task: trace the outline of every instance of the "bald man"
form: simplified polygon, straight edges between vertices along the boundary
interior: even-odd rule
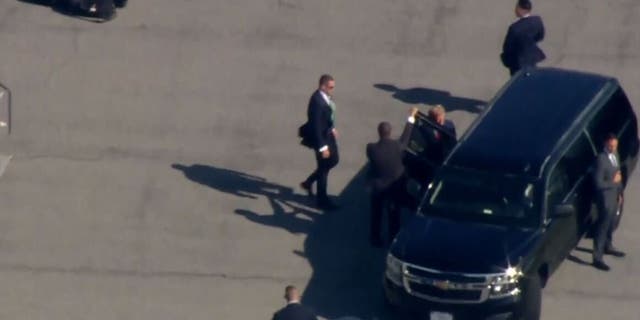
[[[385,209],[389,209],[387,215],[389,240],[394,239],[400,228],[400,216],[402,206],[413,210],[418,202],[407,192],[407,178],[403,161],[404,152],[415,117],[417,109],[413,108],[402,136],[397,140],[391,138],[392,126],[387,122],[381,122],[378,126],[379,141],[373,143],[369,143],[366,148],[366,154],[369,162],[368,180],[371,192],[370,244],[375,247],[380,247],[384,244],[381,235],[381,221]]]
[[[288,285],[285,289],[285,298],[287,302],[286,306],[278,311],[273,315],[273,320],[317,320],[317,318],[311,310],[304,306],[300,302],[300,294],[297,288],[292,285]]]

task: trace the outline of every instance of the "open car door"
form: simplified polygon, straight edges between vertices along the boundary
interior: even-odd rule
[[[409,137],[406,146],[404,157],[404,161],[409,177],[424,186],[431,182],[435,172],[443,163],[456,144],[457,140],[454,134],[433,121],[425,114],[421,112],[417,112],[414,117],[415,119],[415,124],[407,124],[405,130],[409,130]]]

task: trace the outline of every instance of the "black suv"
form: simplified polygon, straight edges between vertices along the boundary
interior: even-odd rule
[[[639,145],[636,116],[625,94],[616,79],[592,74],[556,69],[545,68],[520,71],[504,86],[458,142],[446,142],[452,146],[425,187],[417,215],[408,222],[393,242],[389,251],[384,279],[385,297],[391,305],[426,314],[429,320],[490,319],[540,319],[541,291],[550,276],[591,227],[596,216],[591,175],[596,155],[601,150],[603,138],[609,133],[617,133],[624,185],[636,165]],[[441,129],[426,120],[414,126],[408,151],[409,165],[418,165],[431,148],[426,144],[425,132]],[[420,172],[421,168],[410,168],[409,172]],[[432,159],[421,163],[434,164]]]

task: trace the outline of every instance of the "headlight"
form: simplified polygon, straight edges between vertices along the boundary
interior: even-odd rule
[[[519,284],[523,274],[519,268],[515,267],[509,267],[504,273],[493,277],[489,286],[490,292],[489,298],[501,298],[511,296],[517,296],[520,292]]]
[[[403,263],[392,255],[388,253],[386,263],[386,270],[385,274],[388,279],[395,284],[399,286],[402,286]]]

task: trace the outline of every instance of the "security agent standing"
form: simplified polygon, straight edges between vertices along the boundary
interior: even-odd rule
[[[286,306],[278,311],[273,315],[273,320],[317,320],[317,318],[307,307],[303,306],[300,302],[300,295],[296,287],[290,285],[285,288],[285,298],[287,302]]]
[[[380,232],[382,215],[385,208],[390,208],[388,215],[388,230],[390,239],[394,239],[400,228],[400,221],[401,207],[415,208],[417,203],[415,199],[407,192],[407,179],[403,162],[403,156],[417,109],[414,107],[404,132],[399,140],[391,139],[391,125],[387,122],[381,122],[378,126],[379,141],[375,143],[369,143],[366,148],[366,152],[369,163],[369,171],[368,176],[371,189],[371,206],[370,243],[375,247],[381,247],[383,243]]]
[[[503,65],[509,69],[511,76],[524,67],[533,67],[546,58],[544,53],[536,44],[544,39],[545,31],[542,19],[538,16],[531,15],[532,3],[528,0],[518,0],[515,10],[518,20],[510,25],[503,44],[503,50],[501,54],[501,58]]]
[[[337,136],[337,131],[334,126],[335,122],[335,117],[336,105],[332,99],[332,94],[335,86],[335,82],[332,76],[325,74],[320,77],[319,82],[319,87],[311,96],[308,107],[308,136],[311,146],[314,147],[317,166],[316,170],[304,181],[299,185],[311,195],[312,186],[314,182],[317,182],[317,190],[316,199],[318,207],[325,210],[334,210],[339,207],[328,198],[327,191],[328,175],[330,170],[338,164],[339,160],[338,148],[336,140]]]
[[[603,254],[608,254],[617,257],[624,257],[625,253],[614,248],[612,244],[613,225],[613,221],[620,202],[622,199],[622,178],[617,150],[618,141],[615,135],[611,134],[606,139],[604,145],[604,150],[597,156],[596,167],[593,177],[596,190],[596,203],[598,211],[598,219],[595,226],[593,257],[593,265],[596,268],[607,272],[610,268],[603,260]]]

